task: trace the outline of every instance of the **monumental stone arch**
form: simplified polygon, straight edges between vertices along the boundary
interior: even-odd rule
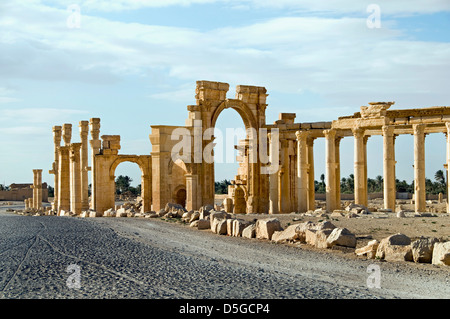
[[[450,107],[438,106],[426,108],[391,110],[392,102],[371,102],[352,115],[340,117],[330,122],[296,122],[296,113],[280,113],[278,119],[272,124],[266,123],[267,93],[265,87],[237,85],[234,100],[226,97],[230,84],[220,82],[196,81],[195,104],[187,106],[188,115],[184,126],[152,125],[149,138],[152,146],[151,154],[137,155],[120,155],[120,135],[100,135],[100,118],[79,122],[80,143],[72,142],[72,124],[52,127],[55,148],[53,165],[49,173],[54,174],[55,196],[52,209],[58,212],[69,211],[78,214],[90,208],[100,214],[115,206],[115,170],[120,163],[131,162],[138,164],[142,174],[141,186],[144,212],[164,209],[168,203],[177,203],[189,210],[199,210],[202,206],[215,204],[214,157],[215,125],[222,111],[226,109],[233,109],[241,116],[248,136],[237,144],[239,168],[224,202],[224,208],[227,212],[240,213],[280,213],[303,212],[316,209],[314,161],[314,140],[321,138],[325,140],[326,188],[326,210],[330,212],[342,208],[340,189],[340,140],[351,137],[354,141],[354,199],[356,204],[367,205],[368,199],[367,176],[367,142],[370,136],[379,135],[383,137],[383,160],[384,208],[394,210],[396,204],[395,167],[395,137],[401,134],[414,135],[414,147],[415,211],[420,212],[426,210],[425,167],[425,138],[427,134],[438,133],[443,134],[447,152],[444,168],[448,171],[450,160]],[[88,172],[91,172],[91,197],[88,193]],[[38,185],[35,198],[39,202]],[[450,188],[447,182],[447,199]],[[91,152],[89,164],[89,144]]]

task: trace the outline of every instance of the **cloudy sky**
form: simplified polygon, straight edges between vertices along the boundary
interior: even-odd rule
[[[186,106],[194,103],[195,80],[208,80],[230,83],[229,97],[233,97],[236,84],[266,86],[268,93],[267,123],[277,120],[279,112],[296,112],[298,122],[330,121],[340,116],[352,114],[371,101],[395,101],[394,109],[450,105],[449,75],[450,71],[450,0],[321,1],[313,0],[99,0],[23,0],[0,1],[0,183],[32,182],[32,168],[44,168],[43,179],[53,186],[53,177],[48,174],[53,158],[52,126],[71,122],[74,126],[74,141],[78,141],[77,122],[94,117],[101,117],[101,134],[120,134],[122,139],[121,154],[150,154],[151,146],[148,136],[151,132],[150,124],[183,125],[187,115]],[[427,177],[432,178],[445,162],[445,138],[443,134],[427,135]],[[397,178],[412,181],[413,140],[410,135],[397,138]],[[371,137],[368,146],[369,161],[368,176],[382,175],[382,137]],[[353,142],[350,137],[342,141],[342,176],[348,176],[353,171]],[[244,126],[236,111],[227,110],[219,117],[218,126],[222,129]],[[316,141],[316,180],[324,171],[324,142]],[[236,164],[217,165],[216,179],[231,178],[236,174]],[[128,174],[139,182],[139,170],[136,165],[123,163],[115,174]]]

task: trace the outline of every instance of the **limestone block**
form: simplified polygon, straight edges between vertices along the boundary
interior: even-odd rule
[[[232,213],[233,211],[233,202],[232,198],[224,198],[223,203],[224,210],[228,213]]]
[[[306,243],[306,230],[310,229],[314,229],[315,230],[316,225],[312,222],[308,221],[303,223],[297,225],[297,226],[295,229],[297,234],[297,238],[300,242],[305,243]]]
[[[346,212],[347,211],[341,210],[334,210],[330,215],[331,219],[332,218],[342,217],[345,216]]]
[[[405,218],[406,216],[404,211],[398,211],[396,214],[397,218]]]
[[[181,209],[181,210],[185,211],[184,207],[182,205],[173,203],[167,203],[164,210],[165,210],[166,214],[167,213],[171,211],[177,211]]]
[[[97,217],[101,217],[102,215],[102,214],[98,212],[93,210],[89,210],[89,217],[93,218]]]
[[[434,245],[432,259],[432,264],[437,265],[445,265],[450,266],[450,241],[446,241],[448,242],[439,243],[435,243]]]
[[[411,261],[413,260],[411,247],[410,245],[387,245],[385,248],[385,255],[384,259],[387,261]]]
[[[226,212],[217,212],[213,211],[215,212],[211,212],[209,216],[210,216],[211,223],[213,223],[215,218],[222,219],[226,219],[228,216]]]
[[[227,233],[227,220],[225,219],[217,219],[216,217],[215,221],[217,225],[215,229],[215,233],[219,234],[220,235],[226,235]]]
[[[201,219],[205,219],[203,218],[199,218],[201,217],[199,212],[198,211],[194,211],[191,216],[189,220],[189,223],[191,223],[196,220]]]
[[[305,232],[305,242],[310,245],[315,246],[316,242],[316,234],[317,230],[313,229],[306,229]]]
[[[107,210],[103,213],[104,218],[105,217],[115,217],[116,215],[116,211],[111,208]]]
[[[317,230],[330,229],[332,230],[336,228],[337,227],[330,222],[328,221],[324,221],[319,223],[315,226],[316,231]]]
[[[245,238],[255,238],[256,236],[256,224],[252,224],[244,228],[244,230],[242,232],[242,237]]]
[[[268,219],[258,220],[256,223],[256,238],[259,239],[268,239],[270,240],[272,236],[275,231],[280,231],[282,230],[280,222],[277,218],[270,218]]]
[[[84,218],[89,217],[89,212],[85,211],[83,211],[80,215],[81,218]]]
[[[367,256],[368,259],[374,259],[376,254],[377,249],[379,245],[379,242],[376,240],[372,240],[365,246],[361,248],[355,250],[355,254],[359,256]]]
[[[328,248],[329,245],[327,241],[328,238],[333,231],[332,229],[326,228],[325,229],[317,230],[315,233],[315,241],[314,246],[318,248]]]
[[[399,234],[392,235],[385,238],[381,240],[379,245],[377,249],[376,258],[385,259],[386,254],[386,250],[388,246],[410,246],[411,242],[410,238],[403,234],[397,233]],[[395,250],[391,250],[392,253],[395,254]],[[401,251],[398,252],[401,253]]]
[[[211,225],[210,224],[210,220],[200,219],[198,220],[197,221],[197,226],[199,230],[210,229]]]
[[[297,240],[299,236],[297,229],[299,226],[299,224],[295,224],[287,227],[285,230],[281,231],[275,231],[272,236],[271,240],[277,243],[288,242],[292,242]]]
[[[352,233],[346,228],[334,228],[328,237],[326,241],[327,245],[327,247],[333,247],[334,245],[348,247],[355,248],[356,246],[356,236]]]
[[[191,222],[189,226],[194,228],[197,227],[198,227],[199,221],[200,220],[196,220],[192,222]]]
[[[227,219],[227,235],[232,236],[233,231],[233,227],[234,219]]]
[[[427,238],[423,237],[418,239],[411,243],[412,255],[414,262],[425,263],[431,263],[432,259],[433,251],[434,244],[439,241],[438,240],[437,238]]]
[[[116,217],[127,217],[127,212],[125,208],[119,208],[116,212]]]
[[[232,236],[237,237],[243,236],[242,235],[243,230],[251,224],[251,222],[239,219],[234,219],[233,222],[233,229]]]

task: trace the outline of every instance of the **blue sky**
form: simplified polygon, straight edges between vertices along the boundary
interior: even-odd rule
[[[449,105],[448,75],[450,71],[450,0],[417,1],[413,0],[384,1],[244,0],[80,0],[25,0],[0,2],[0,151],[0,183],[31,182],[33,168],[44,168],[43,179],[53,185],[53,177],[48,174],[53,158],[52,126],[71,122],[74,126],[74,141],[78,141],[77,122],[94,117],[101,117],[101,134],[121,134],[122,154],[150,154],[151,146],[148,136],[151,132],[150,125],[183,125],[187,115],[186,106],[194,103],[195,80],[207,80],[230,83],[229,97],[233,97],[235,88],[239,84],[265,86],[268,91],[267,123],[277,120],[279,112],[296,112],[298,122],[327,121],[359,111],[359,107],[373,101],[395,101],[394,109]],[[443,134],[432,134],[426,138],[426,174],[430,179],[445,162],[445,138]],[[413,136],[402,136],[397,139],[397,178],[411,181],[413,177]],[[382,174],[382,137],[371,137],[368,144],[369,178]],[[345,138],[341,145],[342,176],[348,176],[353,171],[353,139]],[[218,125],[220,129],[244,126],[236,111],[228,110],[219,117]],[[315,150],[316,180],[324,171],[324,142],[318,139]],[[380,10],[381,28],[368,28],[366,22],[371,13],[366,10],[369,4],[377,4]],[[216,179],[233,178],[236,173],[236,164],[217,164]],[[139,170],[136,165],[123,163],[118,168],[115,175],[128,174],[139,184]],[[80,9],[80,28],[68,28],[67,21],[71,13],[67,8],[75,3]]]

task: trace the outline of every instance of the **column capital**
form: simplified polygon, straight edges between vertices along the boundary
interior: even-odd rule
[[[71,143],[69,147],[70,153],[70,160],[75,161],[80,159],[80,151],[82,144],[80,143]]]
[[[393,137],[394,135],[394,128],[396,128],[392,125],[384,125],[382,128],[382,132],[383,136],[388,137]]]
[[[87,121],[81,121],[80,120],[79,125],[80,136],[87,136],[89,132],[89,122]]]
[[[68,123],[64,123],[62,127],[62,137],[66,146],[68,146],[70,143],[72,135],[72,124]]]
[[[310,134],[309,135],[309,131],[296,131],[295,136],[296,134],[297,141],[305,141],[305,143],[307,139]]]
[[[360,127],[355,127],[357,128],[352,128],[352,132],[355,138],[362,138],[364,135],[365,130],[364,129]]]
[[[89,122],[91,136],[93,140],[99,140],[100,126],[100,118],[91,118]]]
[[[313,147],[315,139],[316,139],[316,137],[312,137],[310,134],[307,139],[307,144],[309,147]]]
[[[323,130],[323,134],[325,135],[325,138],[330,139],[331,139],[335,138],[336,134],[336,130],[334,129],[325,129],[327,130]]]
[[[413,130],[415,135],[418,134],[424,134],[424,132],[426,125],[424,124],[413,124]]]

